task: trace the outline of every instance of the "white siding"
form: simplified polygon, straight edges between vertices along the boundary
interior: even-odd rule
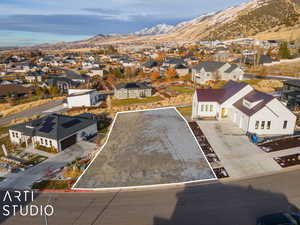
[[[56,140],[54,139],[47,138],[38,136],[34,136],[32,139],[33,143],[38,144],[42,146],[50,148],[53,147],[57,150],[58,150],[58,144]]]
[[[254,114],[251,118],[249,127],[249,131],[260,135],[286,135],[293,134],[294,132],[296,121],[296,116],[289,110],[280,102],[276,99],[273,100],[267,104],[267,107],[265,107],[258,112]],[[270,129],[267,129],[267,125],[268,121],[271,121],[271,124]],[[255,129],[256,120],[257,121],[259,121],[259,128]],[[283,127],[284,121],[287,121],[287,127],[284,129]],[[265,125],[263,129],[261,128],[262,121],[265,121]]]
[[[84,106],[89,107],[91,106],[90,95],[91,94],[86,94],[86,95],[70,96],[67,98],[68,103],[68,107],[70,108],[75,107],[80,107]]]
[[[21,144],[22,142],[22,137],[21,132],[16,131],[12,130],[9,130],[9,133],[10,141],[15,144]]]

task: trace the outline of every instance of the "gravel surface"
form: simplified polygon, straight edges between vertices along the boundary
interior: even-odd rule
[[[187,124],[175,109],[171,108],[136,112],[122,113],[118,114],[107,143],[92,164],[77,183],[75,188],[96,188],[119,187],[174,183],[215,178],[203,154],[191,132]]]

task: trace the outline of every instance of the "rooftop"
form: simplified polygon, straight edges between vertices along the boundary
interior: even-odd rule
[[[97,122],[88,118],[84,116],[69,116],[58,114],[52,114],[47,116],[46,116],[39,119],[15,125],[10,127],[10,129],[21,132],[28,136],[39,136],[56,140],[60,140],[78,131],[91,125]]]
[[[235,103],[234,104],[235,107],[247,115],[250,116],[254,114],[260,110],[269,102],[274,99],[274,97],[268,94],[254,90],[239,100]],[[260,102],[254,106],[254,107],[250,109],[244,106],[243,101],[243,99],[244,99],[250,102]]]
[[[229,81],[229,82],[222,87],[223,88],[215,89],[196,89],[198,101],[207,102],[217,102],[221,104],[223,103],[232,96],[238,92],[242,89],[247,86],[247,84],[242,82],[241,83],[233,81]]]

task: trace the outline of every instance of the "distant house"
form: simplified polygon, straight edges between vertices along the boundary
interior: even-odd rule
[[[192,67],[192,78],[193,82],[200,84],[204,84],[206,82],[212,80],[242,80],[244,75],[244,71],[236,64],[232,64],[219,62],[204,62]]]
[[[147,73],[147,72],[151,72],[156,68],[158,68],[159,64],[158,62],[153,60],[148,60],[150,61],[146,61],[142,66],[143,71]]]
[[[237,63],[242,63],[248,65],[262,65],[271,63],[277,61],[275,60],[274,60],[270,57],[267,55],[263,55],[259,56],[256,54],[244,54],[243,57],[235,60],[233,61]]]
[[[93,61],[86,61],[82,62],[82,68],[85,69],[91,69],[97,67],[99,67],[99,63],[97,63]]]
[[[98,76],[103,77],[105,73],[103,72],[106,72],[102,69],[92,69],[86,74],[89,76],[93,77],[94,76]]]
[[[254,90],[251,86],[245,83],[238,83],[230,80],[223,88],[217,89],[197,89],[193,97],[193,102],[192,117],[195,119],[199,119],[207,117],[213,117],[220,119],[228,117],[232,121],[241,129],[246,132],[254,133],[260,135],[289,135],[294,133],[296,121],[296,116],[284,105],[280,101],[274,97],[265,93]]]
[[[283,87],[281,93],[281,99],[288,102],[287,103],[288,107],[294,108],[295,107],[299,107],[300,105],[300,81],[298,80],[288,80],[283,82]]]
[[[174,67],[174,68],[178,76],[181,77],[187,75],[190,71],[190,70],[187,66],[180,64],[179,64]]]
[[[21,85],[13,84],[8,84],[6,85],[1,85],[0,88],[0,98],[10,97],[14,97],[17,98],[26,96],[33,93],[34,91],[33,89],[29,87],[25,87]]]
[[[74,72],[68,72],[70,73],[66,73],[65,77],[71,80],[76,83],[85,83],[90,79],[88,75],[82,74],[77,74]]]
[[[73,116],[69,116],[57,114],[53,114],[46,116],[39,119],[15,125],[9,128],[9,136],[12,143],[16,144],[20,144],[24,143],[28,146],[31,142],[35,146],[41,146],[54,149],[59,152],[71,146],[79,141],[87,139],[93,136],[97,133],[97,122],[90,117],[90,118],[85,115]]]
[[[68,106],[69,108],[76,107],[88,107],[95,106],[99,104],[102,97],[96,90],[90,89],[69,89],[68,92],[68,96],[67,100]]]
[[[35,71],[37,72],[30,72],[25,76],[25,80],[28,82],[32,83],[36,82],[40,82],[42,81],[42,77],[46,74],[45,73],[40,71]]]
[[[212,56],[214,61],[221,62],[230,62],[234,60],[235,58],[233,54],[226,52],[220,52],[216,53]]]
[[[144,83],[140,83],[136,82],[137,83],[122,83],[117,85],[115,89],[115,93],[114,96],[118,99],[139,98],[148,97],[152,96],[152,87]]]
[[[56,77],[51,77],[41,86],[51,87],[55,87],[62,93],[67,93],[68,91],[68,89],[72,88],[73,84],[72,80],[68,78],[64,77],[60,77],[58,76]]]
[[[185,63],[184,59],[180,58],[169,58],[164,61],[162,66],[165,67],[175,67],[177,65],[185,65]]]

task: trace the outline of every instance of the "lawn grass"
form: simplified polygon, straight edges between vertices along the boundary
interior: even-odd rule
[[[162,98],[158,96],[154,96],[145,98],[127,99],[113,99],[112,102],[112,106],[125,106],[135,104],[141,104],[152,103],[157,102],[162,100]]]
[[[188,106],[188,107],[177,108],[177,109],[182,115],[186,117],[190,117],[192,114],[192,106]]]
[[[168,86],[167,89],[171,91],[179,92],[180,93],[184,94],[188,93],[186,94],[194,93],[195,90],[194,89],[190,87],[176,86]]]
[[[32,186],[32,189],[69,189],[69,182],[71,181],[61,180],[44,180],[38,183],[34,183]]]

